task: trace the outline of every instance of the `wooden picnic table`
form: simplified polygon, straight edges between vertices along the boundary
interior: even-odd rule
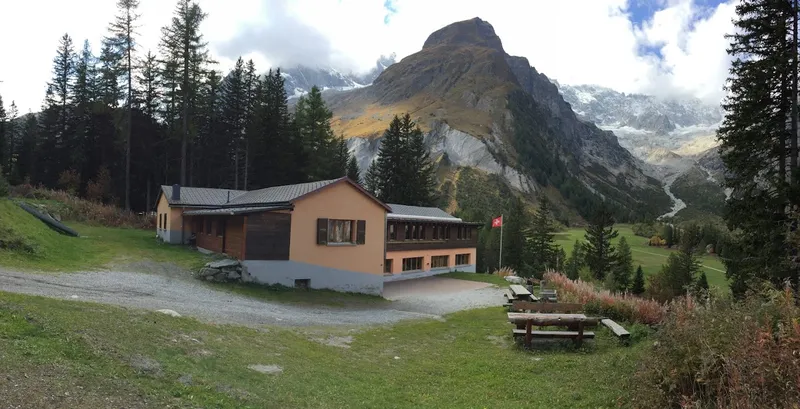
[[[534,313],[514,313],[510,312],[508,315],[509,322],[516,324],[516,328],[511,331],[514,336],[525,336],[525,346],[530,347],[532,342],[532,338],[567,338],[572,339],[579,345],[584,338],[594,338],[595,333],[583,331],[586,326],[595,326],[599,323],[599,318],[593,318],[587,317],[583,314],[556,314]],[[570,330],[566,331],[531,330],[534,325],[539,327],[550,326],[559,326],[566,327]],[[524,324],[524,329],[520,327]]]
[[[512,285],[510,286],[511,292],[515,295],[517,299],[526,300],[531,300],[532,293],[526,288],[524,286],[516,284],[517,285]]]

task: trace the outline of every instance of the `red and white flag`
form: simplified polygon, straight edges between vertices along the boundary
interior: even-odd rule
[[[501,227],[503,224],[503,216],[501,216],[494,218],[492,221],[492,228]]]

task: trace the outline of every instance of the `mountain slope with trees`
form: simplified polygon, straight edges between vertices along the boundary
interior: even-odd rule
[[[485,172],[501,175],[507,183],[533,202],[537,191],[546,189],[556,207],[566,206],[586,218],[598,202],[605,199],[620,220],[654,217],[667,210],[670,202],[658,181],[645,175],[638,160],[618,144],[615,136],[579,119],[560,95],[555,85],[529,65],[525,58],[508,56],[490,23],[477,18],[452,24],[431,34],[421,50],[388,67],[369,87],[326,95],[334,113],[333,127],[351,138],[348,142],[363,170],[375,158],[379,136],[397,112],[408,112],[426,134],[425,140],[433,159],[438,161],[446,156],[450,165],[472,167]]]

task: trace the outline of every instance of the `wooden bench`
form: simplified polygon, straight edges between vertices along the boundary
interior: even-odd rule
[[[574,303],[558,303],[536,302],[530,302],[518,300],[513,302],[510,311],[519,312],[526,311],[544,313],[574,313],[583,311],[584,307],[582,304]]]
[[[557,291],[554,289],[547,289],[541,288],[539,297],[543,300],[551,302],[557,302]]]
[[[530,300],[532,293],[528,289],[521,285],[516,284],[510,286],[510,290],[517,299],[526,300]]]
[[[628,340],[630,336],[630,333],[617,323],[610,319],[601,319],[601,323],[608,328],[618,337],[623,340]]]
[[[595,338],[594,332],[584,331],[585,327],[592,327],[598,325],[599,318],[590,318],[578,315],[562,314],[536,314],[524,318],[525,320],[525,329],[520,328],[512,329],[512,335],[516,337],[520,337],[524,336],[524,345],[530,349],[533,338],[547,338],[572,339],[576,345],[580,345],[584,338]],[[533,325],[540,326],[560,326],[575,327],[575,330],[563,331],[536,331],[532,330]],[[518,319],[510,314],[516,313],[509,313],[509,321]]]

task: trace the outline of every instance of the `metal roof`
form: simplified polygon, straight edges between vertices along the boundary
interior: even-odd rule
[[[436,207],[424,207],[395,204],[388,204],[392,211],[391,213],[387,214],[387,218],[396,219],[425,220],[433,220],[457,222],[461,222],[462,220],[449,214],[443,210]]]
[[[277,203],[288,203],[300,197],[320,189],[342,179],[329,180],[313,182],[291,185],[271,187],[247,192],[233,200],[231,200],[230,205],[247,205]]]
[[[204,209],[188,211],[184,212],[184,215],[191,216],[236,215],[243,214],[265,212],[277,210],[282,210],[291,209],[292,206],[278,205],[276,206],[241,207],[229,208]]]
[[[172,186],[162,185],[162,191],[165,195],[169,204],[177,206],[218,206],[227,204],[229,193],[231,202],[236,198],[248,192],[244,191],[224,189],[185,187],[181,186],[180,191],[180,200],[176,201],[172,200]]]

